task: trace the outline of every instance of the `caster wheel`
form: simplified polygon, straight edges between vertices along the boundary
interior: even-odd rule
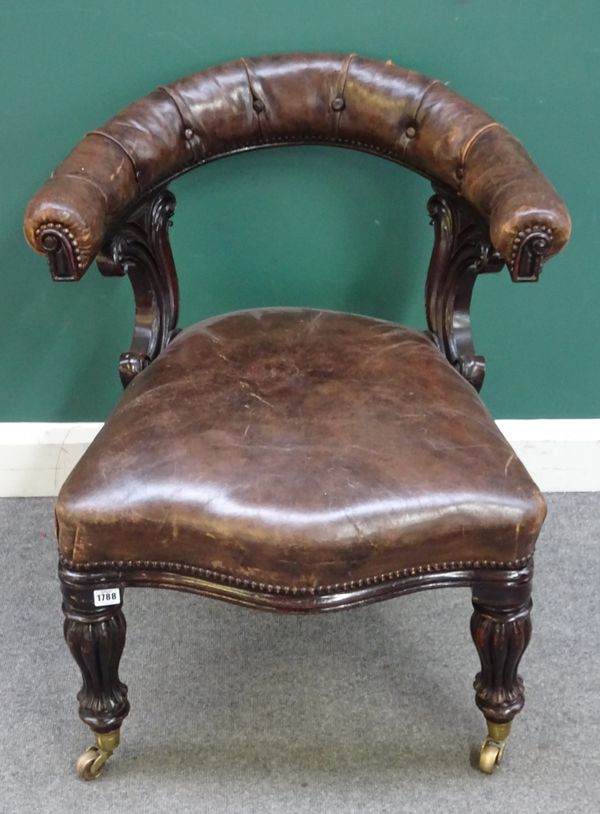
[[[78,773],[81,778],[88,781],[95,779],[101,775],[107,756],[100,751],[97,746],[91,746],[79,757],[76,763],[76,768]]]
[[[93,780],[100,776],[107,761],[119,744],[120,740],[120,730],[117,729],[112,731],[104,733],[95,733],[96,740],[96,744],[88,748],[79,758],[76,763],[76,768],[80,777],[85,780]]]
[[[504,752],[504,745],[487,738],[480,749],[479,764],[479,769],[486,774],[492,774],[495,770],[497,766],[501,764]]]

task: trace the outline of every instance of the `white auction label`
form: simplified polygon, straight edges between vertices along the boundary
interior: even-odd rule
[[[121,600],[119,588],[106,589],[94,590],[93,594],[94,596],[94,605],[97,607],[101,607],[120,604]]]

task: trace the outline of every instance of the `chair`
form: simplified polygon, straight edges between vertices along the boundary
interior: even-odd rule
[[[513,282],[537,281],[544,261],[567,244],[571,224],[564,204],[516,139],[501,125],[440,82],[396,66],[351,55],[297,54],[237,60],[159,88],[84,137],[31,201],[25,215],[25,235],[32,248],[47,256],[54,281],[78,281],[95,258],[102,275],[130,277],[137,308],[132,345],[119,359],[124,396],[62,488],[55,507],[66,641],[83,674],[78,711],[97,739],[76,764],[83,779],[96,778],[116,746],[130,703],[117,671],[127,632],[121,604],[126,586],[166,587],[267,610],[296,613],[345,609],[430,588],[469,586],[473,597],[472,635],[482,664],[475,681],[475,698],[489,729],[480,754],[479,768],[490,774],[502,758],[512,719],[523,708],[524,689],[516,668],[529,642],[533,551],[545,514],[545,501],[479,398],[486,362],[472,347],[469,307],[476,276],[508,268]],[[368,152],[408,167],[430,179],[435,192],[428,205],[436,236],[426,284],[427,333],[363,316],[320,310],[275,308],[230,313],[178,330],[178,283],[167,231],[176,206],[168,182],[190,169],[233,153],[288,144],[327,144]]]

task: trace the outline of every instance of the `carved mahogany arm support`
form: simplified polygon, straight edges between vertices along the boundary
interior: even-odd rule
[[[487,224],[462,198],[434,186],[436,194],[429,199],[428,208],[435,231],[435,240],[426,285],[426,315],[430,334],[440,349],[453,366],[479,391],[483,383],[485,372],[485,358],[475,353],[471,328],[470,307],[473,288],[479,274],[501,271],[505,260],[492,248]]]
[[[506,261],[492,245],[488,223],[466,200],[449,189],[433,184],[434,194],[428,202],[428,209],[435,232],[435,240],[426,285],[426,314],[430,334],[440,349],[455,368],[479,391],[482,386],[485,374],[485,358],[475,353],[471,328],[470,305],[474,284],[479,274],[499,272]],[[547,227],[541,225],[527,228],[516,236],[512,259],[508,266],[514,282],[534,282],[538,280],[543,260],[550,250],[551,236]]]
[[[134,292],[136,313],[134,331],[130,349],[121,354],[119,368],[121,381],[124,387],[163,350],[176,332],[179,302],[178,281],[168,235],[168,231],[175,208],[175,198],[169,191],[163,189],[145,200],[107,240],[97,259],[98,267],[104,276],[128,276]]]

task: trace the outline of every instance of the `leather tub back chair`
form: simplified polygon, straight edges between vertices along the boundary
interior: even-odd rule
[[[121,724],[129,712],[126,687],[117,675],[126,632],[122,601],[127,586],[167,587],[279,612],[314,612],[348,608],[429,588],[464,585],[473,591],[472,635],[482,664],[475,681],[475,699],[489,726],[480,757],[480,769],[491,773],[502,758],[511,721],[523,706],[524,690],[516,669],[529,640],[533,552],[546,513],[543,497],[479,399],[486,361],[473,348],[469,313],[472,289],[478,275],[507,267],[513,282],[537,281],[544,262],[567,244],[571,224],[564,204],[521,145],[502,125],[440,82],[394,65],[352,55],[296,54],[237,60],[160,87],[84,137],[28,204],[24,227],[28,244],[47,256],[54,281],[78,281],[95,259],[102,275],[130,277],[136,304],[134,335],[118,366],[125,394],[60,491],[56,511],[66,641],[83,674],[79,714],[97,738],[77,763],[81,777],[96,778],[118,744]],[[431,180],[435,192],[428,205],[435,239],[426,285],[426,333],[369,317],[311,309],[257,309],[218,316],[178,330],[178,283],[167,231],[176,206],[168,184],[179,175],[215,159],[254,149],[295,144],[333,145],[370,153],[403,165]]]

